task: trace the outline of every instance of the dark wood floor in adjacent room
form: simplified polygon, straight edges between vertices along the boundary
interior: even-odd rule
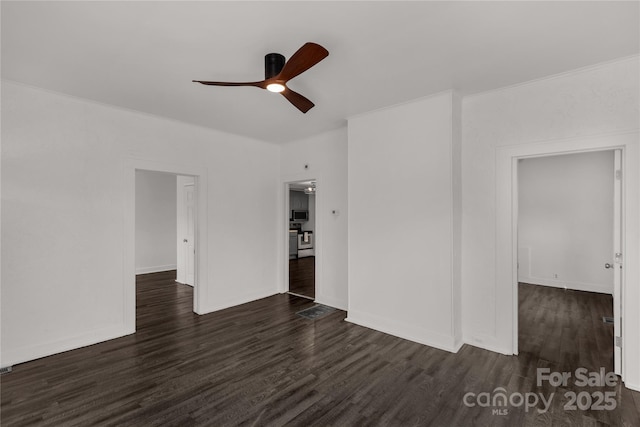
[[[289,292],[315,299],[315,257],[313,256],[293,259],[289,259]]]
[[[603,317],[613,317],[613,303],[611,295],[562,289],[521,283],[519,287],[519,354],[550,362],[556,370],[569,371],[578,367],[584,367],[594,372],[604,366],[607,371],[613,371],[613,329],[613,324],[604,324]]]
[[[597,295],[521,285],[521,355],[507,356],[465,345],[456,355],[344,322],[345,313],[340,310],[314,322],[294,314],[314,304],[310,300],[283,294],[203,316],[192,314],[192,288],[174,283],[174,273],[159,273],[138,277],[137,334],[14,366],[14,371],[1,377],[2,426],[34,425],[67,426],[108,425],[131,426],[154,425],[189,426],[257,425],[336,426],[364,425],[505,426],[532,425],[640,425],[640,394],[619,386],[606,388],[616,393],[617,408],[612,411],[564,411],[564,391],[586,389],[537,387],[535,383],[536,367],[548,367],[552,370],[573,370],[581,366],[611,368],[606,325],[598,323],[608,304]],[[490,408],[463,406],[464,393],[492,392],[498,386],[510,392],[556,392],[550,411],[542,414],[533,409],[509,408],[508,415],[492,415]]]

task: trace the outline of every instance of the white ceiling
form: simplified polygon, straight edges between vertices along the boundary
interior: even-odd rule
[[[425,2],[269,2],[2,2],[2,78],[97,101],[272,142],[286,142],[338,127],[350,116],[453,88],[464,94],[481,92],[629,55],[639,54],[639,5],[638,1],[502,2]],[[251,87],[208,87],[190,82],[194,79],[234,81],[251,81],[264,79],[264,54],[277,51],[288,58],[306,41],[314,41],[329,49],[330,56],[289,83],[290,87],[315,102],[316,106],[304,115],[279,95]]]

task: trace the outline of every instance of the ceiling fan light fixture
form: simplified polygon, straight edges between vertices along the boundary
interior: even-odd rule
[[[312,42],[307,42],[292,55],[287,62],[282,54],[274,53],[270,53],[265,56],[265,79],[261,81],[245,82],[229,82],[213,81],[193,80],[193,82],[210,86],[247,86],[270,90],[270,92],[279,93],[304,114],[315,105],[314,103],[302,95],[286,87],[287,82],[309,69],[328,56],[329,52],[324,47]]]
[[[278,93],[284,92],[283,91],[285,90],[285,86],[279,83],[269,83],[266,88],[271,92]]]

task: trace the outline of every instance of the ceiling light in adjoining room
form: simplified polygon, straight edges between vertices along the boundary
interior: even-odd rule
[[[304,192],[304,193],[309,195],[317,193],[316,192],[316,186],[315,182],[313,182],[307,187],[305,187]]]

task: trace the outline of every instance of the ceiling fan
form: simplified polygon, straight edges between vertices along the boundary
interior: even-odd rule
[[[265,80],[253,82],[225,82],[193,80],[193,82],[214,86],[252,86],[268,90],[276,93],[280,93],[290,102],[302,112],[305,113],[313,107],[315,104],[305,97],[287,87],[286,83],[290,80],[309,69],[328,56],[329,52],[323,47],[315,43],[307,42],[285,62],[285,57],[277,53],[270,53],[265,56]]]

